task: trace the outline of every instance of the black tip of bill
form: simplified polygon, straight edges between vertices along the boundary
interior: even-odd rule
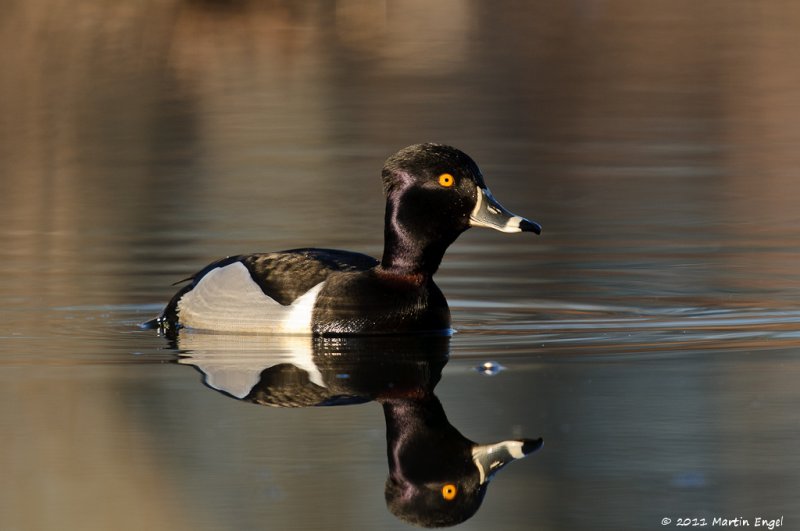
[[[542,448],[543,444],[543,439],[539,438],[537,439],[524,439],[522,446],[522,453],[526,456]]]
[[[519,227],[521,231],[526,232],[532,232],[540,236],[542,229],[541,225],[535,222],[526,219],[522,219],[519,223]]]

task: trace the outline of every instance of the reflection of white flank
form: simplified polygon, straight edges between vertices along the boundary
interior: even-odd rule
[[[241,262],[235,262],[229,265],[214,269],[205,275],[196,286],[182,297],[178,304],[178,312],[181,323],[188,327],[200,329],[230,332],[305,334],[311,334],[311,321],[315,300],[324,283],[320,283],[286,307],[266,295],[252,278],[246,267]]]
[[[238,336],[181,330],[178,340],[178,347],[187,354],[178,361],[182,364],[194,365],[204,373],[206,385],[239,398],[247,396],[260,379],[261,372],[276,365],[287,363],[307,372],[311,382],[321,387],[326,387],[319,369],[313,362],[312,341],[310,337],[292,336]]]

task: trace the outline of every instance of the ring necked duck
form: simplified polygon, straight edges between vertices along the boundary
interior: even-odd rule
[[[146,324],[170,331],[185,327],[228,332],[339,335],[450,331],[450,312],[445,298],[432,279],[448,246],[463,232],[473,226],[487,227],[504,232],[542,232],[539,224],[511,213],[496,201],[487,187],[476,163],[464,153],[450,146],[429,143],[409,146],[392,155],[385,163],[382,173],[386,202],[384,252],[381,261],[359,253],[326,249],[296,249],[282,252],[232,256],[212,263],[190,278],[191,282],[178,291],[159,316]]]

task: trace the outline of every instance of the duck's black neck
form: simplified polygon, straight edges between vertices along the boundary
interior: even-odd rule
[[[387,204],[385,220],[384,241],[384,250],[381,262],[381,268],[392,273],[407,275],[422,275],[429,278],[438,270],[445,252],[449,246],[459,234],[441,234],[436,232],[436,223],[428,224],[429,216],[410,217],[402,220],[398,215],[395,203],[390,200]]]
[[[381,400],[385,416],[387,431],[387,450],[391,475],[397,478],[424,477],[430,474],[431,470],[446,464],[452,460],[460,461],[468,453],[474,443],[466,438],[454,427],[450,424],[439,400],[432,393],[422,398],[397,398]]]
[[[406,275],[422,275],[429,278],[438,270],[447,247],[443,245],[422,245],[418,242],[410,239],[405,235],[400,235],[386,231],[383,256],[381,262],[382,269],[394,273]]]

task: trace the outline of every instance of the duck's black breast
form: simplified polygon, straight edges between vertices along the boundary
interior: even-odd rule
[[[327,279],[316,299],[312,319],[312,332],[317,335],[381,334],[426,332],[450,333],[450,313],[445,297],[429,276],[421,275],[398,275],[387,272],[378,267],[362,272],[339,272],[331,274]]]

